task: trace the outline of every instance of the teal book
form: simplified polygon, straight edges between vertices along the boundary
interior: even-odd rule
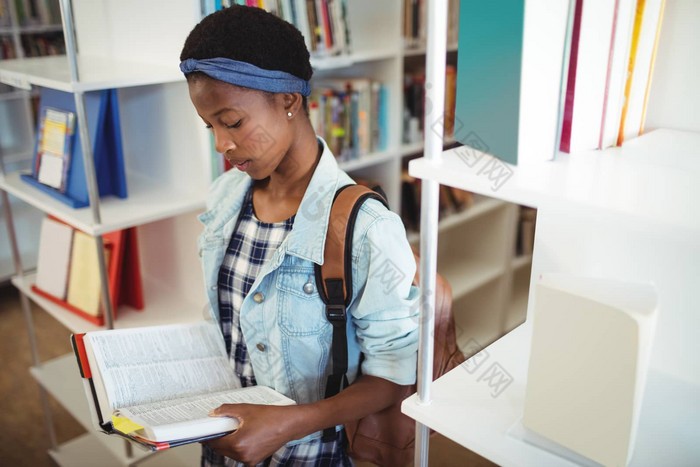
[[[523,0],[495,0],[491,1],[462,1],[460,8],[458,63],[454,138],[474,150],[464,162],[474,168],[480,160],[493,162],[493,158],[481,158],[485,153],[511,164],[552,159],[555,153],[555,143],[559,118],[559,105],[562,92],[562,77],[567,40],[569,0],[543,0],[527,3]]]
[[[455,134],[456,139],[466,145],[481,149],[510,163],[517,164],[522,50],[523,46],[524,0],[501,0],[497,1],[477,1],[461,2],[460,13],[456,109],[457,126],[462,130]]]

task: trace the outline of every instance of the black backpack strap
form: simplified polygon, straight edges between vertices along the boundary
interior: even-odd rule
[[[324,265],[315,264],[315,278],[320,297],[326,305],[326,317],[333,327],[331,350],[332,366],[332,373],[328,376],[325,393],[325,399],[337,394],[348,385],[347,376],[348,356],[346,326],[347,318],[346,309],[352,298],[352,247],[354,227],[358,212],[365,200],[373,197],[389,207],[384,197],[366,187],[358,185],[347,185],[337,190],[332,206],[324,250]],[[323,441],[333,441],[336,437],[335,429],[331,427],[324,430]]]

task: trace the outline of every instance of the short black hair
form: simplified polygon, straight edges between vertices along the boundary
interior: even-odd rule
[[[260,8],[237,5],[232,5],[207,16],[191,31],[185,42],[180,57],[181,62],[189,58],[204,59],[221,57],[249,63],[263,69],[284,71],[305,80],[310,80],[313,72],[310,62],[310,56],[302,35],[293,25]]]

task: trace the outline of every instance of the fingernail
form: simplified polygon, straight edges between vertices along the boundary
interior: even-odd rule
[[[208,414],[208,415],[214,417],[212,416],[216,416],[216,414],[215,410],[210,410]]]

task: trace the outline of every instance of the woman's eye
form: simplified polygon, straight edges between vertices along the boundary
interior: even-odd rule
[[[237,122],[232,125],[227,125],[227,128],[232,129],[232,128],[236,128],[240,127],[242,120],[238,120]]]

